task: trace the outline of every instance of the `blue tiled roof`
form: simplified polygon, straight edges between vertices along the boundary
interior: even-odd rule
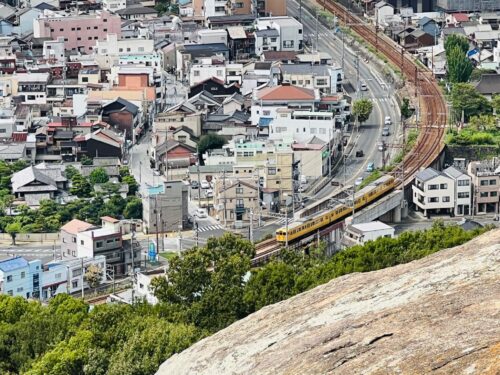
[[[28,261],[25,259],[21,257],[17,257],[17,258],[8,259],[0,262],[0,270],[4,272],[9,272],[18,269],[23,268],[28,266]]]
[[[269,126],[273,119],[274,118],[260,117],[259,122],[259,126]]]

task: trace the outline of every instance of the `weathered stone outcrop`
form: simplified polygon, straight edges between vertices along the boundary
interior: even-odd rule
[[[165,362],[158,371],[158,375],[206,374],[410,374],[500,374],[500,230],[494,230],[462,246],[446,250],[412,263],[370,273],[347,275],[283,302],[269,306],[201,341]]]

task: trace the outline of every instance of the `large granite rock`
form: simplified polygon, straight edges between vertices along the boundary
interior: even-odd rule
[[[158,375],[205,374],[408,374],[500,374],[500,281],[499,270],[500,248],[500,230],[494,230],[460,247],[442,251],[419,261],[375,272],[347,275],[280,303],[266,307],[167,360],[158,371]]]

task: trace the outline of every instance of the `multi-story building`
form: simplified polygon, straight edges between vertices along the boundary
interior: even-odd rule
[[[49,82],[49,73],[19,73],[14,76],[14,80],[17,84],[16,90],[14,90],[13,95],[17,95],[21,97],[23,103],[30,104],[47,104],[47,86]]]
[[[215,185],[214,198],[215,215],[224,225],[238,228],[249,223],[253,214],[257,214],[259,207],[259,194],[258,179],[222,178],[218,178]]]
[[[422,210],[424,216],[429,217],[431,213],[444,213],[453,214],[455,209],[455,203],[454,199],[455,195],[455,180],[447,175],[432,168],[428,168],[418,172],[415,176],[415,183],[412,187],[413,193],[413,202],[418,210]]]
[[[291,64],[283,64],[280,66],[282,77],[282,82],[288,82],[291,84],[310,89],[317,89],[324,94],[333,94],[342,92],[342,84],[344,75],[341,67],[326,65]]]
[[[0,138],[7,139],[11,139],[12,135],[16,130],[16,121],[15,116],[13,111],[9,109],[0,109]]]
[[[229,14],[232,15],[244,15],[251,14],[252,12],[252,0],[229,0],[228,4],[229,10]],[[285,15],[287,14],[282,14]]]
[[[187,225],[188,215],[188,188],[183,181],[167,181],[158,187],[149,189],[147,196],[143,200],[143,230],[147,233],[163,233],[169,231],[176,231],[183,228]]]
[[[267,17],[257,19],[255,25],[255,53],[259,56],[265,51],[301,51],[303,48],[303,29],[302,24],[293,17],[283,16],[279,17]]]
[[[473,207],[475,214],[500,214],[500,160],[496,158],[491,160],[479,162],[478,161],[469,163],[468,168],[468,174],[472,177],[473,193]]]
[[[41,261],[39,260],[28,261],[21,257],[16,257],[0,261],[0,294],[3,294],[13,296],[20,296],[26,298],[38,298],[40,294],[41,265]]]
[[[109,68],[119,63],[120,56],[141,54],[142,55],[154,53],[154,40],[143,38],[134,38],[120,39],[119,35],[110,33],[109,32],[104,40],[97,40],[93,49],[96,60],[101,67]]]
[[[65,47],[66,50],[78,51],[88,53],[92,52],[96,42],[105,40],[108,33],[113,33],[121,36],[121,20],[120,16],[112,14],[106,11],[99,11],[83,14],[77,14],[73,12],[45,10],[34,22],[33,34],[35,38],[50,38],[54,40],[60,37],[64,37]]]
[[[455,204],[454,213],[457,216],[470,215],[471,213],[472,184],[471,177],[457,168],[452,166],[442,172],[455,180],[455,195],[454,200]]]
[[[282,16],[287,16],[287,0],[257,0],[253,7],[253,12],[258,14],[259,17]]]
[[[85,231],[90,229],[94,227],[94,225],[87,222],[76,219],[75,218],[61,227],[60,240],[61,238],[61,253],[63,257],[69,256],[76,257],[77,255],[77,236],[79,232]]]
[[[217,16],[225,16],[230,14],[230,9],[226,0],[194,0],[192,1],[194,16],[203,17],[205,18]]]
[[[200,60],[200,64],[192,64],[189,74],[189,82],[190,86],[194,86],[211,78],[216,78],[224,83],[226,78],[226,68],[225,63],[223,60],[216,58],[205,58]]]

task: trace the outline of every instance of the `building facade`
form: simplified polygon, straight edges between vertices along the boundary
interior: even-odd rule
[[[413,193],[413,202],[418,210],[422,211],[425,217],[429,217],[431,213],[446,213],[452,215],[455,209],[455,203],[454,199],[455,195],[455,181],[447,175],[432,168],[428,168],[417,173],[415,177],[415,183],[412,187]]]

